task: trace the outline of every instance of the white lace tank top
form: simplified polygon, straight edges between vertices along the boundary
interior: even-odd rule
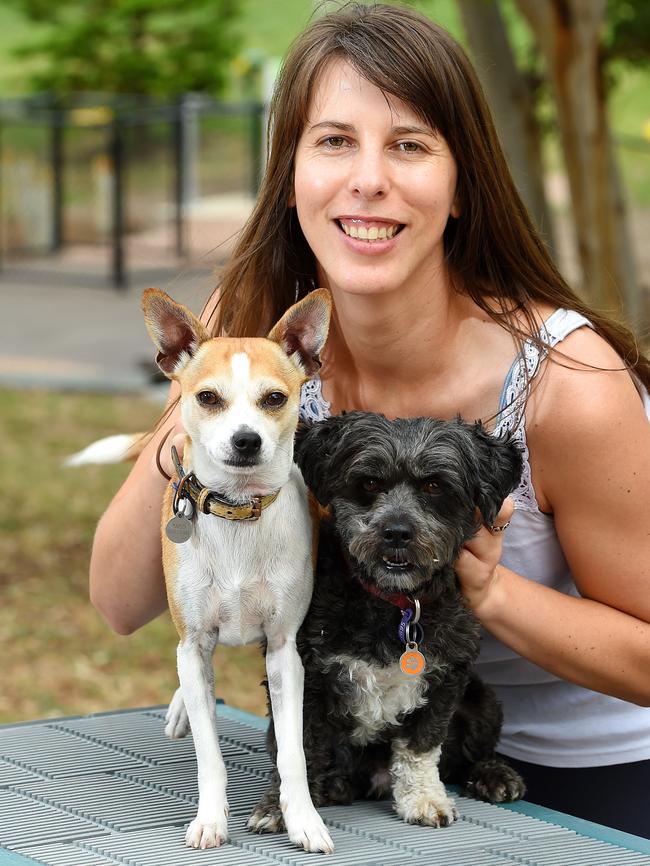
[[[504,722],[499,751],[514,758],[547,766],[576,767],[608,765],[650,759],[650,710],[565,682],[518,655],[484,630],[481,653],[477,665],[479,675],[494,688],[504,708]],[[521,483],[514,493],[515,512],[503,542],[502,563],[515,572],[558,591],[575,596],[579,594],[558,540],[553,518],[540,512],[532,484],[525,430],[525,408],[532,384],[548,352],[528,340],[511,366],[502,392],[495,435],[510,434],[520,445],[525,460]],[[544,324],[538,336],[543,344],[552,348],[577,328],[590,325],[589,321],[575,311],[557,309]],[[328,418],[330,407],[322,396],[320,380],[316,377],[303,387],[300,417],[308,423]],[[650,399],[644,389],[639,389],[650,419]]]

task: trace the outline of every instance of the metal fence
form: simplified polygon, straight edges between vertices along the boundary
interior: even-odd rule
[[[253,103],[224,103],[190,93],[175,102],[162,104],[138,97],[85,97],[63,104],[46,95],[0,102],[0,251],[4,265],[59,252],[73,244],[98,245],[110,248],[110,273],[115,287],[125,287],[128,274],[126,245],[129,235],[150,231],[164,224],[169,229],[168,242],[179,259],[188,254],[186,230],[188,214],[198,201],[234,193],[255,198],[263,160],[264,105]]]
[[[222,258],[228,254],[227,238],[241,225],[255,197],[264,159],[265,106],[258,103],[226,103],[189,93],[173,103],[157,103],[144,98],[89,95],[62,104],[46,94],[0,102],[0,265],[10,269],[40,261],[58,267],[70,250],[101,250],[101,268],[116,287],[125,287],[140,258],[158,262],[163,254],[171,265],[196,259],[196,225],[202,227],[205,248],[218,247]],[[646,241],[650,227],[650,142],[643,137],[617,136],[617,154],[626,189],[640,284],[650,291],[650,251]],[[570,219],[570,202],[562,169],[549,171],[561,266],[571,282],[579,282],[580,272]]]

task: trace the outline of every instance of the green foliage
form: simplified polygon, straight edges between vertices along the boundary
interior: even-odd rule
[[[17,48],[15,53],[20,57],[41,59],[45,63],[30,77],[33,89],[65,93],[85,91],[142,94],[165,98],[190,91],[218,94],[225,85],[229,63],[240,48],[240,40],[235,27],[239,6],[235,0],[86,0],[9,0],[23,15],[46,28],[38,38]]]
[[[607,23],[608,27],[607,54],[609,59],[618,59],[634,63],[650,63],[650,3],[646,0],[609,0],[607,8]]]

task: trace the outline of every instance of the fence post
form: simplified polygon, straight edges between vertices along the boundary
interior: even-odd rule
[[[173,141],[174,149],[174,170],[175,234],[176,254],[179,258],[183,257],[185,252],[184,223],[186,181],[185,176],[186,148],[186,114],[185,105],[186,95],[182,93],[177,100],[174,121],[174,137]]]
[[[263,105],[254,102],[251,106],[251,130],[250,143],[251,165],[251,194],[256,199],[259,189],[263,167],[263,119],[265,110]]]
[[[0,272],[4,270],[5,248],[5,225],[4,202],[4,123],[0,122]]]
[[[124,129],[119,112],[116,108],[111,127],[111,140],[110,144],[112,168],[112,217],[111,222],[112,244],[112,275],[113,283],[116,288],[123,289],[127,287],[125,268],[124,245],[125,222],[124,217],[124,176],[125,162]]]
[[[51,152],[52,182],[52,218],[51,241],[51,253],[59,252],[63,245],[63,217],[64,173],[64,147],[65,111],[57,107],[53,107],[50,114],[51,130],[50,142]]]

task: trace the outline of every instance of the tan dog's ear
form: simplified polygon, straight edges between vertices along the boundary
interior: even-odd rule
[[[297,363],[308,378],[320,368],[319,356],[325,344],[328,333],[332,307],[331,295],[327,289],[321,288],[313,291],[289,309],[272,329],[267,338],[278,343],[289,357]]]
[[[174,378],[202,343],[211,337],[201,322],[184,306],[175,302],[163,291],[153,288],[144,291],[142,302],[146,326],[150,336],[159,351],[155,361],[168,378]]]

